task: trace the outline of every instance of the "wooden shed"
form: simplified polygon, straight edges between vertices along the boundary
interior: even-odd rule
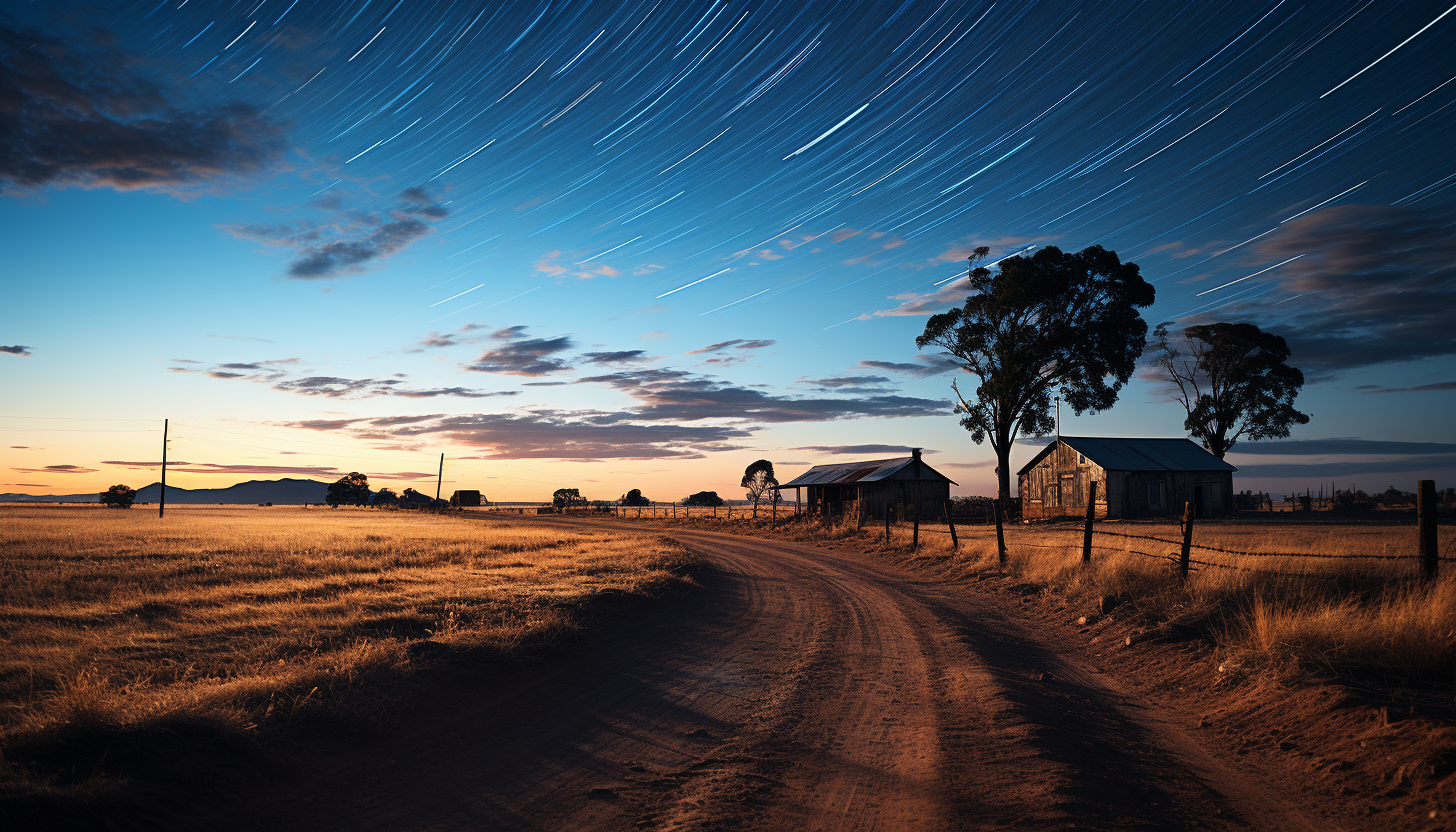
[[[1085,515],[1089,482],[1097,481],[1095,516],[1102,518],[1180,517],[1185,502],[1193,503],[1197,517],[1225,516],[1233,513],[1233,472],[1237,469],[1186,438],[1122,438],[1062,436],[1052,442],[1018,472],[1022,517],[1030,519]]]
[[[949,486],[956,484],[923,462],[920,448],[914,448],[910,456],[886,459],[815,466],[792,480],[779,486],[780,491],[791,488],[806,490],[808,512],[828,517],[863,514],[864,520],[884,520],[887,515],[893,520],[909,519],[916,508],[921,520],[941,518],[949,495]]]
[[[453,507],[479,507],[483,504],[480,490],[457,490],[452,495],[450,499],[450,505]]]

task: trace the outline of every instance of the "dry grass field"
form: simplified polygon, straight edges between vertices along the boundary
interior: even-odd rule
[[[1341,674],[1374,675],[1394,680],[1449,685],[1456,676],[1456,562],[1442,562],[1443,577],[1430,585],[1419,581],[1415,524],[1306,522],[1276,516],[1273,520],[1209,521],[1196,525],[1190,579],[1182,583],[1171,567],[1179,545],[1120,535],[1181,540],[1178,522],[1098,522],[1090,568],[1082,564],[1082,523],[1006,524],[1007,572],[1019,581],[1041,586],[1065,598],[1069,609],[1093,613],[1106,595],[1135,599],[1138,610],[1157,620],[1194,629],[1229,649],[1272,660],[1293,660]],[[762,508],[758,520],[693,517],[690,524],[805,540],[832,540],[963,577],[999,570],[994,526],[958,525],[959,546],[954,548],[945,523],[923,524],[914,554],[910,524],[893,525],[887,544],[883,526],[830,525],[781,517],[776,531]],[[1456,557],[1456,535],[1443,523],[1438,544],[1443,557]],[[1280,553],[1309,554],[1321,557],[1284,557]]]
[[[206,735],[213,742],[245,744],[261,730],[303,717],[366,724],[381,717],[378,682],[396,681],[438,654],[468,650],[472,656],[508,657],[528,647],[555,642],[580,625],[577,611],[602,593],[651,595],[677,583],[691,557],[665,538],[608,531],[563,530],[415,513],[343,509],[180,507],[160,521],[152,511],[68,507],[0,506],[0,791],[77,788],[89,738],[121,732]]]

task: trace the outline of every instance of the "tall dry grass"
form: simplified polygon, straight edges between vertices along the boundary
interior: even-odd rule
[[[1022,580],[1044,585],[1089,611],[1106,595],[1135,598],[1138,608],[1159,618],[1193,626],[1228,647],[1271,658],[1290,658],[1337,672],[1396,676],[1413,681],[1450,682],[1456,675],[1456,577],[1446,563],[1447,575],[1430,584],[1420,581],[1414,526],[1215,522],[1195,526],[1195,543],[1242,554],[1193,549],[1195,563],[1187,581],[1180,580],[1169,559],[1179,546],[1095,533],[1092,564],[1082,564],[1082,524],[1011,526],[1007,529],[1008,571]],[[938,560],[950,568],[993,569],[997,560],[994,530],[986,526],[961,527],[962,550],[951,551],[948,534],[922,534],[921,556]],[[1175,524],[1098,523],[1096,530],[1180,540],[1180,528]],[[1334,558],[1284,557],[1281,553],[1328,555]],[[892,534],[892,545],[904,546],[905,531]],[[1355,555],[1397,556],[1393,559],[1364,559]],[[1442,551],[1453,549],[1448,532]]]
[[[378,696],[361,689],[365,682],[399,679],[428,657],[461,649],[506,657],[525,646],[558,640],[578,625],[577,610],[603,592],[651,594],[677,582],[688,557],[682,548],[660,536],[544,528],[534,525],[411,513],[289,508],[176,508],[163,520],[144,510],[20,506],[0,508],[0,753],[8,760],[45,757],[46,742],[84,731],[148,730],[148,726],[186,722],[221,732],[250,730],[301,716],[377,719]]]
[[[1418,682],[1450,683],[1456,676],[1456,562],[1441,564],[1446,575],[1429,585],[1419,579],[1415,525],[1308,523],[1281,519],[1270,521],[1212,521],[1195,525],[1194,543],[1244,554],[1228,554],[1195,548],[1193,569],[1186,583],[1178,578],[1168,557],[1177,554],[1182,531],[1176,522],[1098,522],[1091,565],[1082,564],[1082,523],[1007,524],[1008,561],[1004,570],[1017,581],[1040,585],[1064,598],[1070,607],[1092,612],[1105,595],[1133,598],[1140,613],[1194,627],[1224,646],[1255,656],[1296,660],[1340,673],[1373,674]],[[836,540],[957,577],[999,570],[994,525],[957,525],[960,546],[954,549],[945,523],[924,523],[913,554],[911,524],[893,525],[887,543],[883,525],[784,519],[775,530],[762,515],[759,520],[704,520],[705,528],[729,528],[807,541]],[[1456,537],[1444,526],[1439,536],[1442,555],[1456,555]],[[1171,543],[1116,537],[1115,533],[1164,538]],[[1280,553],[1331,555],[1337,558],[1281,558]],[[1355,555],[1394,556],[1392,560],[1344,558]]]

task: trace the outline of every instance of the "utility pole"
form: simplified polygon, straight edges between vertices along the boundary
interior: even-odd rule
[[[1056,408],[1056,435],[1058,440],[1060,440],[1060,397],[1054,397]]]
[[[443,471],[444,453],[441,453],[440,457],[439,470],[437,481],[437,489],[436,500],[440,499]]]
[[[159,500],[159,518],[164,517],[165,506],[167,453],[168,419],[164,419],[164,434],[162,450],[161,467],[160,495]]]

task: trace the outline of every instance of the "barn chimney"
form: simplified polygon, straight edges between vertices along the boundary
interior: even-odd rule
[[[921,465],[921,459],[922,449],[917,447],[918,448],[911,448],[911,452],[913,463],[914,479],[920,479]]]

